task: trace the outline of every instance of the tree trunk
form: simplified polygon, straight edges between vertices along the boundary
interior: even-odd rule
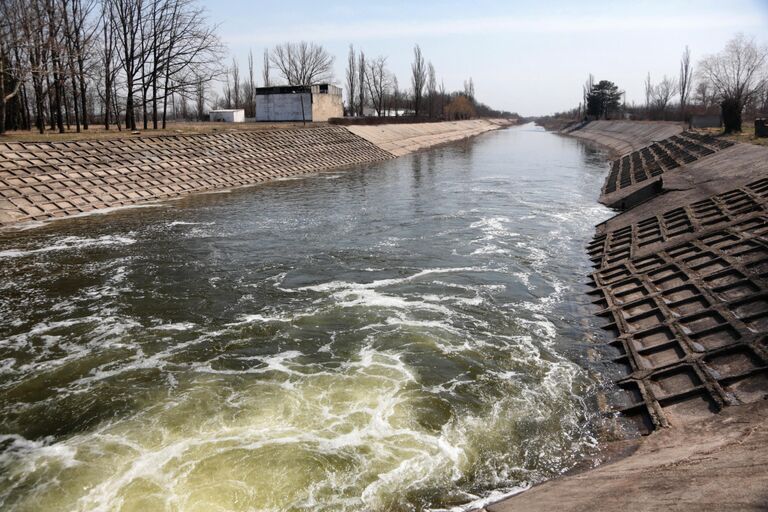
[[[142,84],[142,103],[143,125],[143,129],[146,130],[148,129],[148,123],[147,96],[148,88]]]
[[[26,84],[23,84],[21,90],[23,106],[23,129],[27,130],[31,130],[31,122],[29,105],[27,89],[26,88]]]
[[[740,101],[735,99],[726,99],[721,102],[721,109],[724,125],[724,133],[742,132],[742,105]]]
[[[5,65],[4,55],[0,51],[0,134],[5,133],[6,107]]]
[[[67,131],[71,129],[70,103],[67,97],[66,91],[62,83],[62,93],[61,95],[64,108],[65,116],[65,120]]]
[[[126,88],[127,92],[126,106],[125,123],[126,129],[133,131],[136,130],[134,110],[133,91],[133,79],[129,76],[127,80]]]
[[[52,86],[49,74],[48,74],[46,69],[46,88],[48,103],[47,105],[48,109],[48,114],[50,127],[51,131],[56,130],[57,122],[55,113],[54,98],[54,94],[52,94]]]
[[[156,130],[158,129],[158,116],[157,93],[157,73],[155,73],[152,80],[152,121],[153,129]]]
[[[36,115],[36,126],[40,134],[44,134],[45,129],[44,108],[44,99],[42,83],[41,79],[34,74],[32,78],[33,82],[33,88],[35,97]]]

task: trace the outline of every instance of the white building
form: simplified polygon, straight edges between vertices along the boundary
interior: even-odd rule
[[[243,109],[221,109],[219,110],[211,110],[209,113],[209,118],[211,122],[241,123],[245,121],[245,113]]]

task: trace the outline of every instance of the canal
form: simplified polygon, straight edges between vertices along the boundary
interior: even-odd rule
[[[171,511],[252,510],[391,511],[448,509],[558,475],[595,449],[600,423],[595,397],[600,387],[586,354],[595,330],[585,315],[584,283],[591,267],[584,250],[596,224],[611,214],[595,202],[605,173],[604,156],[575,141],[526,125],[378,164],[158,205],[54,223],[26,231],[0,235],[0,509],[24,511],[72,510]]]

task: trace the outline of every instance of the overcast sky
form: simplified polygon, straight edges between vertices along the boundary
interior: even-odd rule
[[[695,61],[707,54],[718,52],[737,31],[768,44],[768,0],[624,1],[513,1],[509,0],[435,1],[304,1],[203,0],[212,21],[220,24],[220,33],[231,52],[244,66],[249,48],[253,50],[260,67],[262,49],[280,42],[306,40],[321,43],[336,57],[335,80],[343,83],[346,56],[350,42],[370,56],[385,55],[401,86],[410,85],[409,71],[413,45],[418,43],[449,90],[460,89],[466,77],[473,77],[478,99],[496,108],[518,112],[523,115],[546,114],[571,108],[581,101],[581,86],[591,71],[597,79],[614,80],[627,94],[627,102],[643,102],[643,81],[648,71],[654,80],[666,74],[677,76],[680,55],[687,43]]]

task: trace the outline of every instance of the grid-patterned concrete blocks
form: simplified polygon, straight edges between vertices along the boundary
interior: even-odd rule
[[[329,126],[317,128],[297,128],[211,134],[45,143],[0,143],[0,226],[18,222],[46,220],[105,208],[132,205],[155,200],[174,198],[192,193],[250,185],[279,178],[355,164],[374,162],[392,158],[391,154],[342,128]]]
[[[727,406],[760,400],[768,396],[768,150],[747,146],[733,148],[731,161],[711,155],[727,146],[688,134],[669,142],[681,149],[680,139],[704,141],[705,146],[675,154],[673,158],[696,153],[700,158],[685,158],[697,164],[680,162],[674,172],[679,183],[688,183],[687,188],[662,190],[643,204],[620,214],[603,225],[587,249],[596,269],[590,280],[594,301],[614,338],[605,349],[623,370],[612,404],[646,432],[664,426],[694,422]],[[645,170],[649,169],[642,149],[620,160],[631,159],[638,153]]]

